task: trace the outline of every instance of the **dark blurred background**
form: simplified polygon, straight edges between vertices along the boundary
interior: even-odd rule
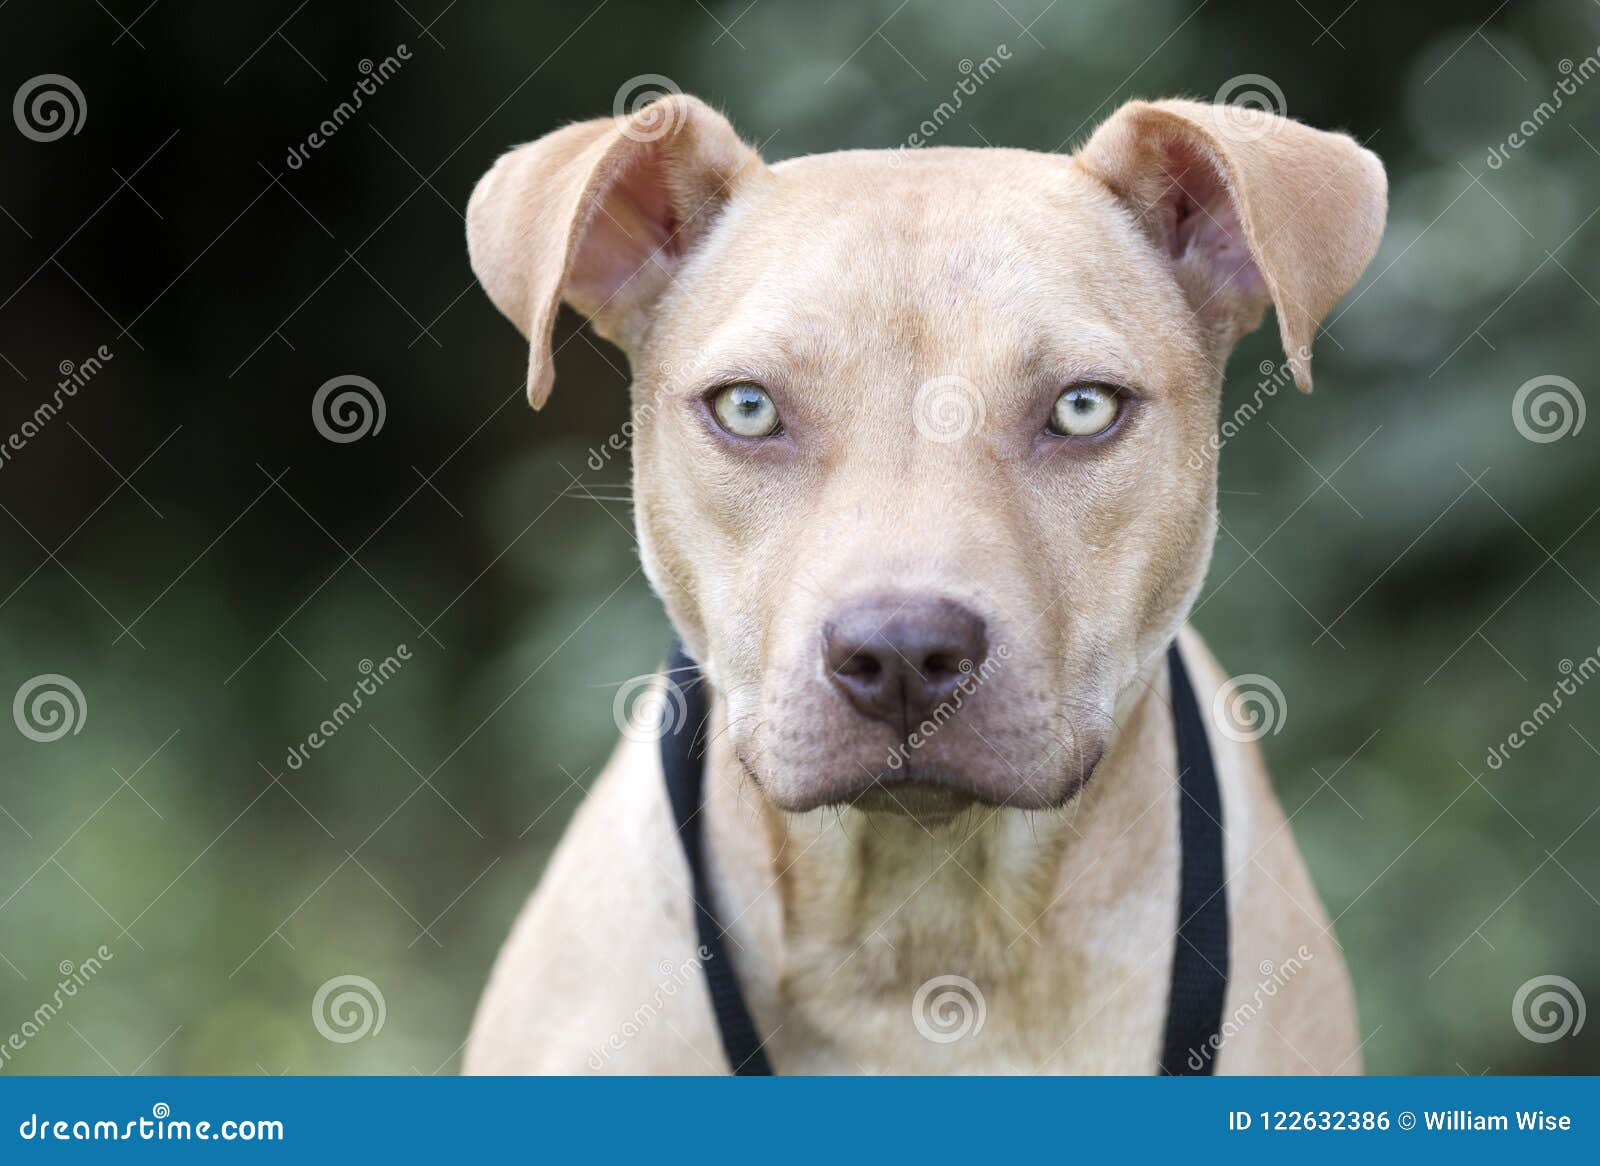
[[[1392,204],[1384,247],[1318,343],[1317,394],[1277,393],[1222,453],[1222,535],[1195,622],[1229,670],[1272,677],[1286,713],[1262,747],[1351,965],[1372,1072],[1580,1072],[1600,1065],[1600,1025],[1537,1042],[1512,1017],[1519,988],[1553,974],[1594,999],[1600,987],[1600,683],[1577,685],[1600,644],[1600,420],[1578,428],[1600,334],[1600,6],[1576,0],[1521,4],[1048,0],[544,4],[384,0],[215,6],[166,0],[13,0],[0,11],[3,96],[57,73],[79,87],[75,133],[0,121],[0,435],[21,435],[0,461],[0,698],[28,697],[0,736],[0,1045],[104,944],[112,957],[0,1067],[9,1072],[452,1072],[495,948],[615,738],[614,694],[658,662],[669,630],[637,568],[623,458],[589,464],[627,418],[623,357],[563,319],[557,393],[540,416],[525,406],[526,346],[473,284],[460,217],[473,183],[501,151],[572,119],[599,115],[648,73],[716,103],[771,160],[818,150],[899,145],[1001,44],[1011,57],[937,132],[935,143],[1071,150],[1124,97],[1276,91],[1289,115],[1356,135],[1387,162]],[[324,1040],[311,1016],[318,987],[347,974],[366,978],[383,999],[383,1027],[349,1043]],[[327,440],[312,421],[317,389],[338,376],[366,377],[384,400],[383,426],[352,442]],[[400,644],[411,654],[328,743],[292,769],[286,757]],[[1277,344],[1271,323],[1234,356],[1223,411],[1249,399]],[[1566,677],[1576,691],[1495,769],[1486,759]],[[366,76],[375,90],[324,145],[287,160]],[[1574,89],[1495,165],[1489,158],[1565,81]],[[83,384],[40,424],[69,366]]]

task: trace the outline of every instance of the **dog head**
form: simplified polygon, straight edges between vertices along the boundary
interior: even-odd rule
[[[1379,243],[1387,197],[1382,164],[1350,139],[1255,110],[1178,101],[1125,104],[1071,157],[1003,149],[852,151],[766,165],[719,114],[690,96],[671,96],[629,116],[573,124],[504,156],[478,185],[467,213],[471,262],[492,299],[530,339],[529,395],[537,408],[552,390],[552,327],[563,299],[627,352],[633,368],[635,501],[642,559],[688,649],[725,700],[732,749],[769,800],[789,811],[840,803],[912,812],[979,802],[1033,809],[1061,805],[1084,783],[1198,592],[1213,544],[1216,476],[1212,452],[1224,360],[1273,305],[1293,380],[1310,389],[1310,348],[1321,319],[1357,279]]]

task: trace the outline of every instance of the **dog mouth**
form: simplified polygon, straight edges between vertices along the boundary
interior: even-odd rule
[[[1089,783],[1103,756],[1104,744],[1098,743],[1073,765],[1047,782],[1001,779],[951,766],[923,764],[874,770],[858,765],[855,778],[834,782],[801,799],[805,804],[783,807],[794,810],[847,806],[866,813],[914,819],[928,825],[945,822],[977,807],[1031,811],[1061,809],[1075,799]],[[1006,778],[1019,777],[1011,770]]]
[[[863,786],[839,798],[834,805],[848,805],[863,812],[910,818],[926,823],[946,821],[986,801],[981,795],[943,775],[926,774],[915,776],[896,774],[880,774]]]
[[[1003,738],[981,750],[953,725],[932,747],[920,750],[891,749],[857,738],[793,756],[734,745],[734,753],[747,778],[774,808],[791,814],[848,807],[876,817],[911,819],[932,826],[980,808],[1037,812],[1063,809],[1082,792],[1101,763],[1107,742],[1098,735],[1072,741],[1070,747],[1050,738],[1014,743]]]

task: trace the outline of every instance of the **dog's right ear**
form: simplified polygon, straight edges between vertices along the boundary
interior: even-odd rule
[[[694,97],[675,93],[629,114],[570,125],[504,154],[475,187],[467,211],[468,248],[473,270],[497,307],[524,333],[530,344],[528,395],[534,409],[544,405],[553,384],[551,337],[562,299],[589,318],[598,333],[628,348],[651,306],[737,187],[765,170],[760,159],[721,115]]]

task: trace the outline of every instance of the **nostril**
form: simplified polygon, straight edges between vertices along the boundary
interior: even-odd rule
[[[917,721],[959,687],[961,679],[985,658],[986,642],[984,619],[956,601],[936,597],[885,595],[860,599],[837,610],[823,628],[823,653],[826,670],[839,693],[865,716],[902,726]]]
[[[873,655],[858,652],[851,655],[834,669],[836,675],[867,681],[877,680],[883,670],[881,662]]]

